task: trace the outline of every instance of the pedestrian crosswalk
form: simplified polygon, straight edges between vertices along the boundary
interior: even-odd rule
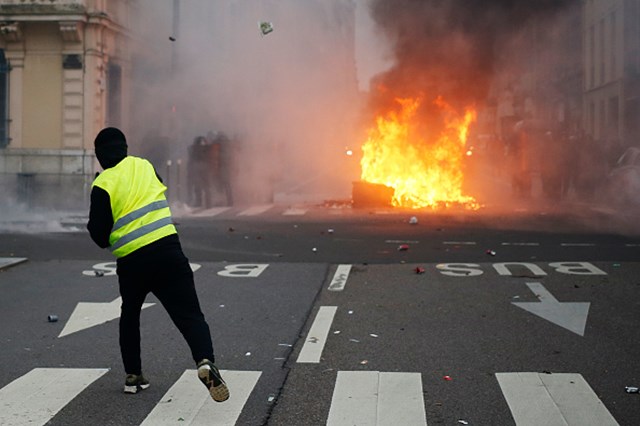
[[[36,368],[15,380],[0,390],[0,425],[13,426],[32,425],[30,426],[44,425],[49,421],[66,405],[87,387],[106,373],[109,369],[80,369],[58,368]]]
[[[249,396],[254,388],[262,372],[252,371],[228,371],[222,370],[221,373],[231,391],[229,400],[222,404],[213,404],[208,393],[204,392],[201,384],[196,375],[196,370],[186,370],[178,380],[167,392],[143,422],[140,426],[154,426],[175,425],[176,423],[194,426],[214,426],[235,425]]]
[[[428,420],[425,409],[425,394],[429,395],[422,382],[422,373],[416,372],[338,371],[326,419],[326,426],[402,425],[427,426]],[[495,381],[508,405],[516,426],[554,425],[613,426],[619,425],[581,374],[564,373],[504,372],[495,374]],[[107,373],[109,369],[35,368],[0,389],[0,426],[41,426],[51,421],[68,404],[88,387]],[[246,404],[263,374],[259,371],[221,371],[231,390],[231,398],[222,404],[213,402],[197,378],[196,370],[185,370],[144,419],[140,426],[187,425],[195,426],[214,425],[236,425]]]

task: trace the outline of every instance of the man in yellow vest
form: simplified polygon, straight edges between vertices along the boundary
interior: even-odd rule
[[[124,392],[131,393],[150,387],[142,373],[140,351],[140,312],[146,296],[151,292],[158,298],[189,345],[196,365],[198,377],[209,390],[211,397],[221,403],[229,398],[229,389],[216,368],[210,331],[200,307],[194,284],[193,273],[182,249],[165,195],[166,189],[150,162],[144,159],[128,155],[125,135],[118,129],[109,127],[99,132],[94,143],[96,156],[104,171],[96,177],[92,185],[89,221],[87,227],[94,242],[101,248],[107,248],[117,257],[117,271],[122,301],[120,323],[120,346],[126,375]]]

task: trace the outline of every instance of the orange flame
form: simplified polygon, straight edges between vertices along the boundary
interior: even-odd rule
[[[432,141],[427,141],[418,132],[419,119],[415,118],[421,99],[396,99],[401,108],[399,112],[391,111],[385,117],[379,116],[376,120],[377,127],[370,129],[368,139],[362,147],[363,155],[361,162],[361,180],[381,184],[394,188],[395,193],[391,204],[398,207],[419,208],[428,207],[434,208],[460,204],[467,208],[478,210],[479,206],[473,197],[464,195],[462,191],[465,148],[469,126],[476,120],[476,110],[468,108],[462,117],[439,96],[434,102],[440,111],[444,122],[443,131]]]

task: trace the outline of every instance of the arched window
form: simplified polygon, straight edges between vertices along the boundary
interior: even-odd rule
[[[9,143],[9,97],[9,75],[10,67],[4,54],[4,50],[0,49],[0,148],[6,147]]]

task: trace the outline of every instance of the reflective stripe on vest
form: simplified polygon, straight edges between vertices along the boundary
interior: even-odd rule
[[[168,225],[172,225],[172,221],[171,217],[165,217],[136,229],[122,236],[113,244],[109,248],[111,252],[113,252],[126,244],[165,226]],[[143,207],[119,219],[114,225],[112,232],[152,211],[158,210],[164,208],[169,207],[167,200],[160,200]]]

